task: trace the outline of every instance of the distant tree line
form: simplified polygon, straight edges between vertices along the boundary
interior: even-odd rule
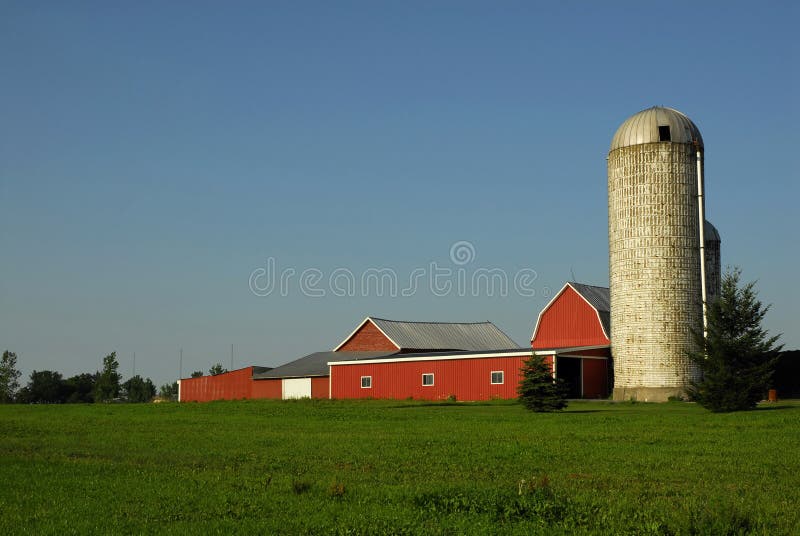
[[[150,402],[156,397],[157,389],[151,379],[135,375],[123,383],[115,351],[104,358],[102,370],[91,373],[78,374],[65,379],[60,372],[48,370],[33,371],[26,386],[20,386],[19,379],[21,375],[17,368],[17,354],[6,350],[0,360],[0,403],[64,403],[129,402],[133,403]],[[178,389],[177,382],[162,385],[158,393],[161,398],[172,400],[177,400]]]

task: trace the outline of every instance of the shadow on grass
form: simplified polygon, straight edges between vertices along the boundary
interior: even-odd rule
[[[477,407],[481,406],[486,407],[494,406],[499,407],[507,407],[513,405],[508,403],[482,402],[419,402],[409,401],[408,403],[396,405],[387,406],[388,409],[409,409],[433,407],[448,408],[464,408]]]
[[[779,403],[777,404],[761,405],[749,411],[764,411],[787,410],[796,410],[800,409],[800,406],[790,405],[783,405]]]
[[[387,409],[412,409],[436,407],[437,408],[461,408],[463,409],[477,407],[497,407],[499,408],[516,407],[520,405],[515,402],[503,401],[447,402],[438,402],[434,401],[430,402],[416,402],[410,401],[405,404],[387,406]],[[566,410],[553,413],[572,414],[580,414],[606,412],[609,411],[603,408],[591,409],[570,409],[569,406]]]

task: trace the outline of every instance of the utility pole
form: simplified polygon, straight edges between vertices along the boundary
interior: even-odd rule
[[[137,353],[133,352],[133,367],[132,376],[135,376],[136,374],[136,354]]]
[[[235,345],[231,344],[231,355],[230,370],[233,370],[234,368],[234,346]]]
[[[182,368],[183,354],[183,350],[184,349],[180,348],[179,368],[179,379],[182,378]]]

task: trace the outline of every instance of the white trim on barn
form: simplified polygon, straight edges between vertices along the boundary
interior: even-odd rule
[[[334,352],[338,351],[343,346],[368,322],[371,322],[373,326],[377,328],[387,339],[400,350],[402,348],[393,340],[373,321],[371,317],[368,316],[337,346],[333,350]]]
[[[402,354],[388,358],[366,359],[328,362],[329,367],[340,365],[373,364],[403,362],[426,361],[432,361],[502,357],[510,357],[529,356],[533,350],[525,349],[519,351],[500,352],[490,353],[483,352],[454,354],[447,354],[425,355],[409,357],[403,357]],[[575,352],[609,348],[609,345],[594,345],[587,346],[540,350],[533,351],[537,355],[561,355],[568,352]],[[600,359],[606,359],[605,357],[595,356],[573,356],[576,357],[588,357]]]

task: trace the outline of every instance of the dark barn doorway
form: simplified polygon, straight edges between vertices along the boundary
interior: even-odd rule
[[[581,360],[577,358],[561,357],[557,357],[556,368],[556,377],[562,379],[567,386],[568,390],[567,398],[582,398],[581,380]]]

